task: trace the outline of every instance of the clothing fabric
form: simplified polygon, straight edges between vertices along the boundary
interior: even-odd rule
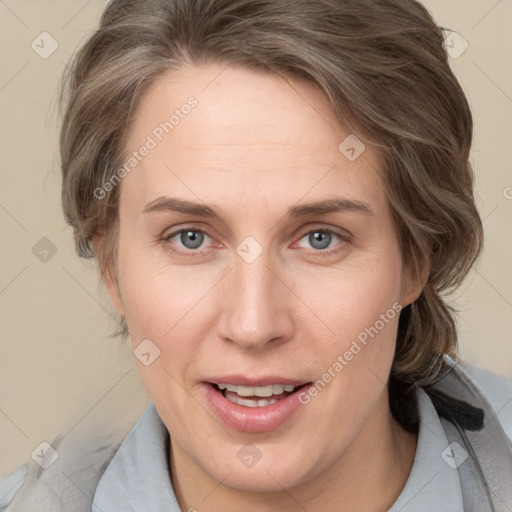
[[[465,371],[451,359],[446,360],[453,370],[433,391],[418,389],[416,394],[419,414],[419,432],[417,449],[412,469],[403,490],[388,512],[512,512],[512,395],[512,381],[475,367],[465,367]],[[0,511],[13,512],[123,512],[181,512],[172,487],[168,462],[169,434],[153,404],[149,402],[138,420],[117,449],[106,445],[104,440],[85,447],[76,458],[66,459],[66,465],[59,465],[59,459],[47,469],[32,475],[27,465],[0,480]],[[464,418],[465,408],[459,407],[461,403],[468,404],[476,411],[483,411],[483,423],[479,426]]]

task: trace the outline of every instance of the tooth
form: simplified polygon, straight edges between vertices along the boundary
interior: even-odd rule
[[[233,403],[244,406],[249,407],[262,407],[270,405],[276,403],[278,400],[274,398],[262,398],[259,400],[254,400],[242,398],[237,395],[226,395],[226,398]]]
[[[274,388],[277,387],[272,385],[269,385],[265,386],[261,386],[253,388],[254,390],[254,396],[263,397],[268,397],[273,396],[271,395],[275,393]]]
[[[254,387],[240,386],[234,386],[234,390],[238,395],[243,397],[254,396],[255,394],[255,389]],[[228,386],[228,390],[231,391],[229,388]]]
[[[258,406],[262,407],[263,406],[270,405],[277,402],[278,400],[272,398],[268,399],[258,400]]]
[[[267,398],[273,395],[279,395],[286,391],[287,392],[291,392],[295,389],[295,385],[282,385],[278,384],[263,386],[245,386],[221,383],[217,385],[220,390],[226,390],[237,394],[242,397],[251,397],[255,396],[263,398]]]
[[[256,401],[250,400],[245,399],[235,395],[235,396],[231,395],[231,396],[227,395],[226,398],[230,401],[236,404],[245,406],[250,407],[258,407],[258,403]]]
[[[285,390],[285,386],[283,385],[273,385],[273,393],[274,395],[278,395],[282,394]]]
[[[258,407],[258,403],[256,401],[243,399],[244,398],[238,398],[238,404],[241,405],[251,407]]]

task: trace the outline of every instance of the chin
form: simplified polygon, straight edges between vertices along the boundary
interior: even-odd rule
[[[247,469],[241,469],[237,467],[223,482],[225,486],[241,492],[258,493],[268,493],[281,492],[285,489],[292,489],[300,485],[305,479],[304,474],[297,474],[297,466],[293,467],[289,464],[278,466],[269,463],[269,467],[263,467]]]
[[[281,492],[285,489],[292,489],[299,486],[312,477],[314,463],[308,455],[297,449],[298,443],[285,443],[290,446],[279,447],[271,444],[257,449],[257,442],[253,444],[249,443],[241,447],[237,446],[233,452],[218,454],[219,458],[224,457],[224,464],[216,464],[210,467],[203,466],[213,479],[218,482],[222,482],[225,486],[241,492],[266,493]],[[241,460],[245,459],[246,467]],[[225,468],[220,473],[219,468]],[[254,458],[250,460],[250,453]]]

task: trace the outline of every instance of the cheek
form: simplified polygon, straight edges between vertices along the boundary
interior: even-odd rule
[[[218,280],[216,271],[203,272],[196,266],[185,266],[171,265],[162,257],[155,258],[156,248],[145,251],[135,249],[122,252],[120,242],[119,261],[119,269],[122,299],[129,330],[134,347],[143,340],[149,338],[159,347],[164,360],[171,353],[173,362],[185,360],[193,354],[201,340],[204,321],[209,315],[208,293]]]
[[[296,293],[303,301],[318,320],[318,327],[332,340],[338,340],[340,349],[348,341],[353,339],[366,329],[374,325],[377,320],[391,308],[389,316],[392,320],[395,316],[396,308],[400,300],[402,263],[399,248],[390,244],[389,248],[369,252],[350,259],[335,267],[306,269],[288,277],[295,284],[294,288]]]
[[[317,343],[312,354],[314,365],[319,371],[320,381],[318,391],[324,384],[331,389],[324,393],[334,400],[352,404],[356,408],[369,408],[385,386],[393,360],[398,322],[400,313],[401,271],[401,255],[397,245],[390,244],[388,249],[368,254],[353,264],[326,272],[324,268],[316,277],[296,281],[303,286],[302,291],[308,305],[320,321],[314,320],[317,326],[326,336],[317,337]],[[313,290],[308,296],[307,289]],[[308,328],[312,329],[313,321]]]

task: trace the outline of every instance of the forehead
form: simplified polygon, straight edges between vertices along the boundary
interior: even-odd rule
[[[373,202],[382,201],[382,194],[378,182],[379,156],[375,148],[367,145],[356,160],[347,158],[346,146],[354,146],[357,154],[363,147],[352,134],[338,123],[324,94],[313,84],[304,80],[242,68],[235,68],[211,64],[207,66],[186,68],[167,72],[146,91],[135,113],[126,142],[125,161],[145,146],[150,148],[124,179],[122,185],[126,190],[120,197],[130,198],[130,203],[145,204],[163,194],[208,197],[214,194],[222,201],[232,201],[235,197],[256,200],[271,197],[279,190],[284,200],[297,201],[301,195],[309,194],[311,200],[319,193],[356,194],[363,192]]]

